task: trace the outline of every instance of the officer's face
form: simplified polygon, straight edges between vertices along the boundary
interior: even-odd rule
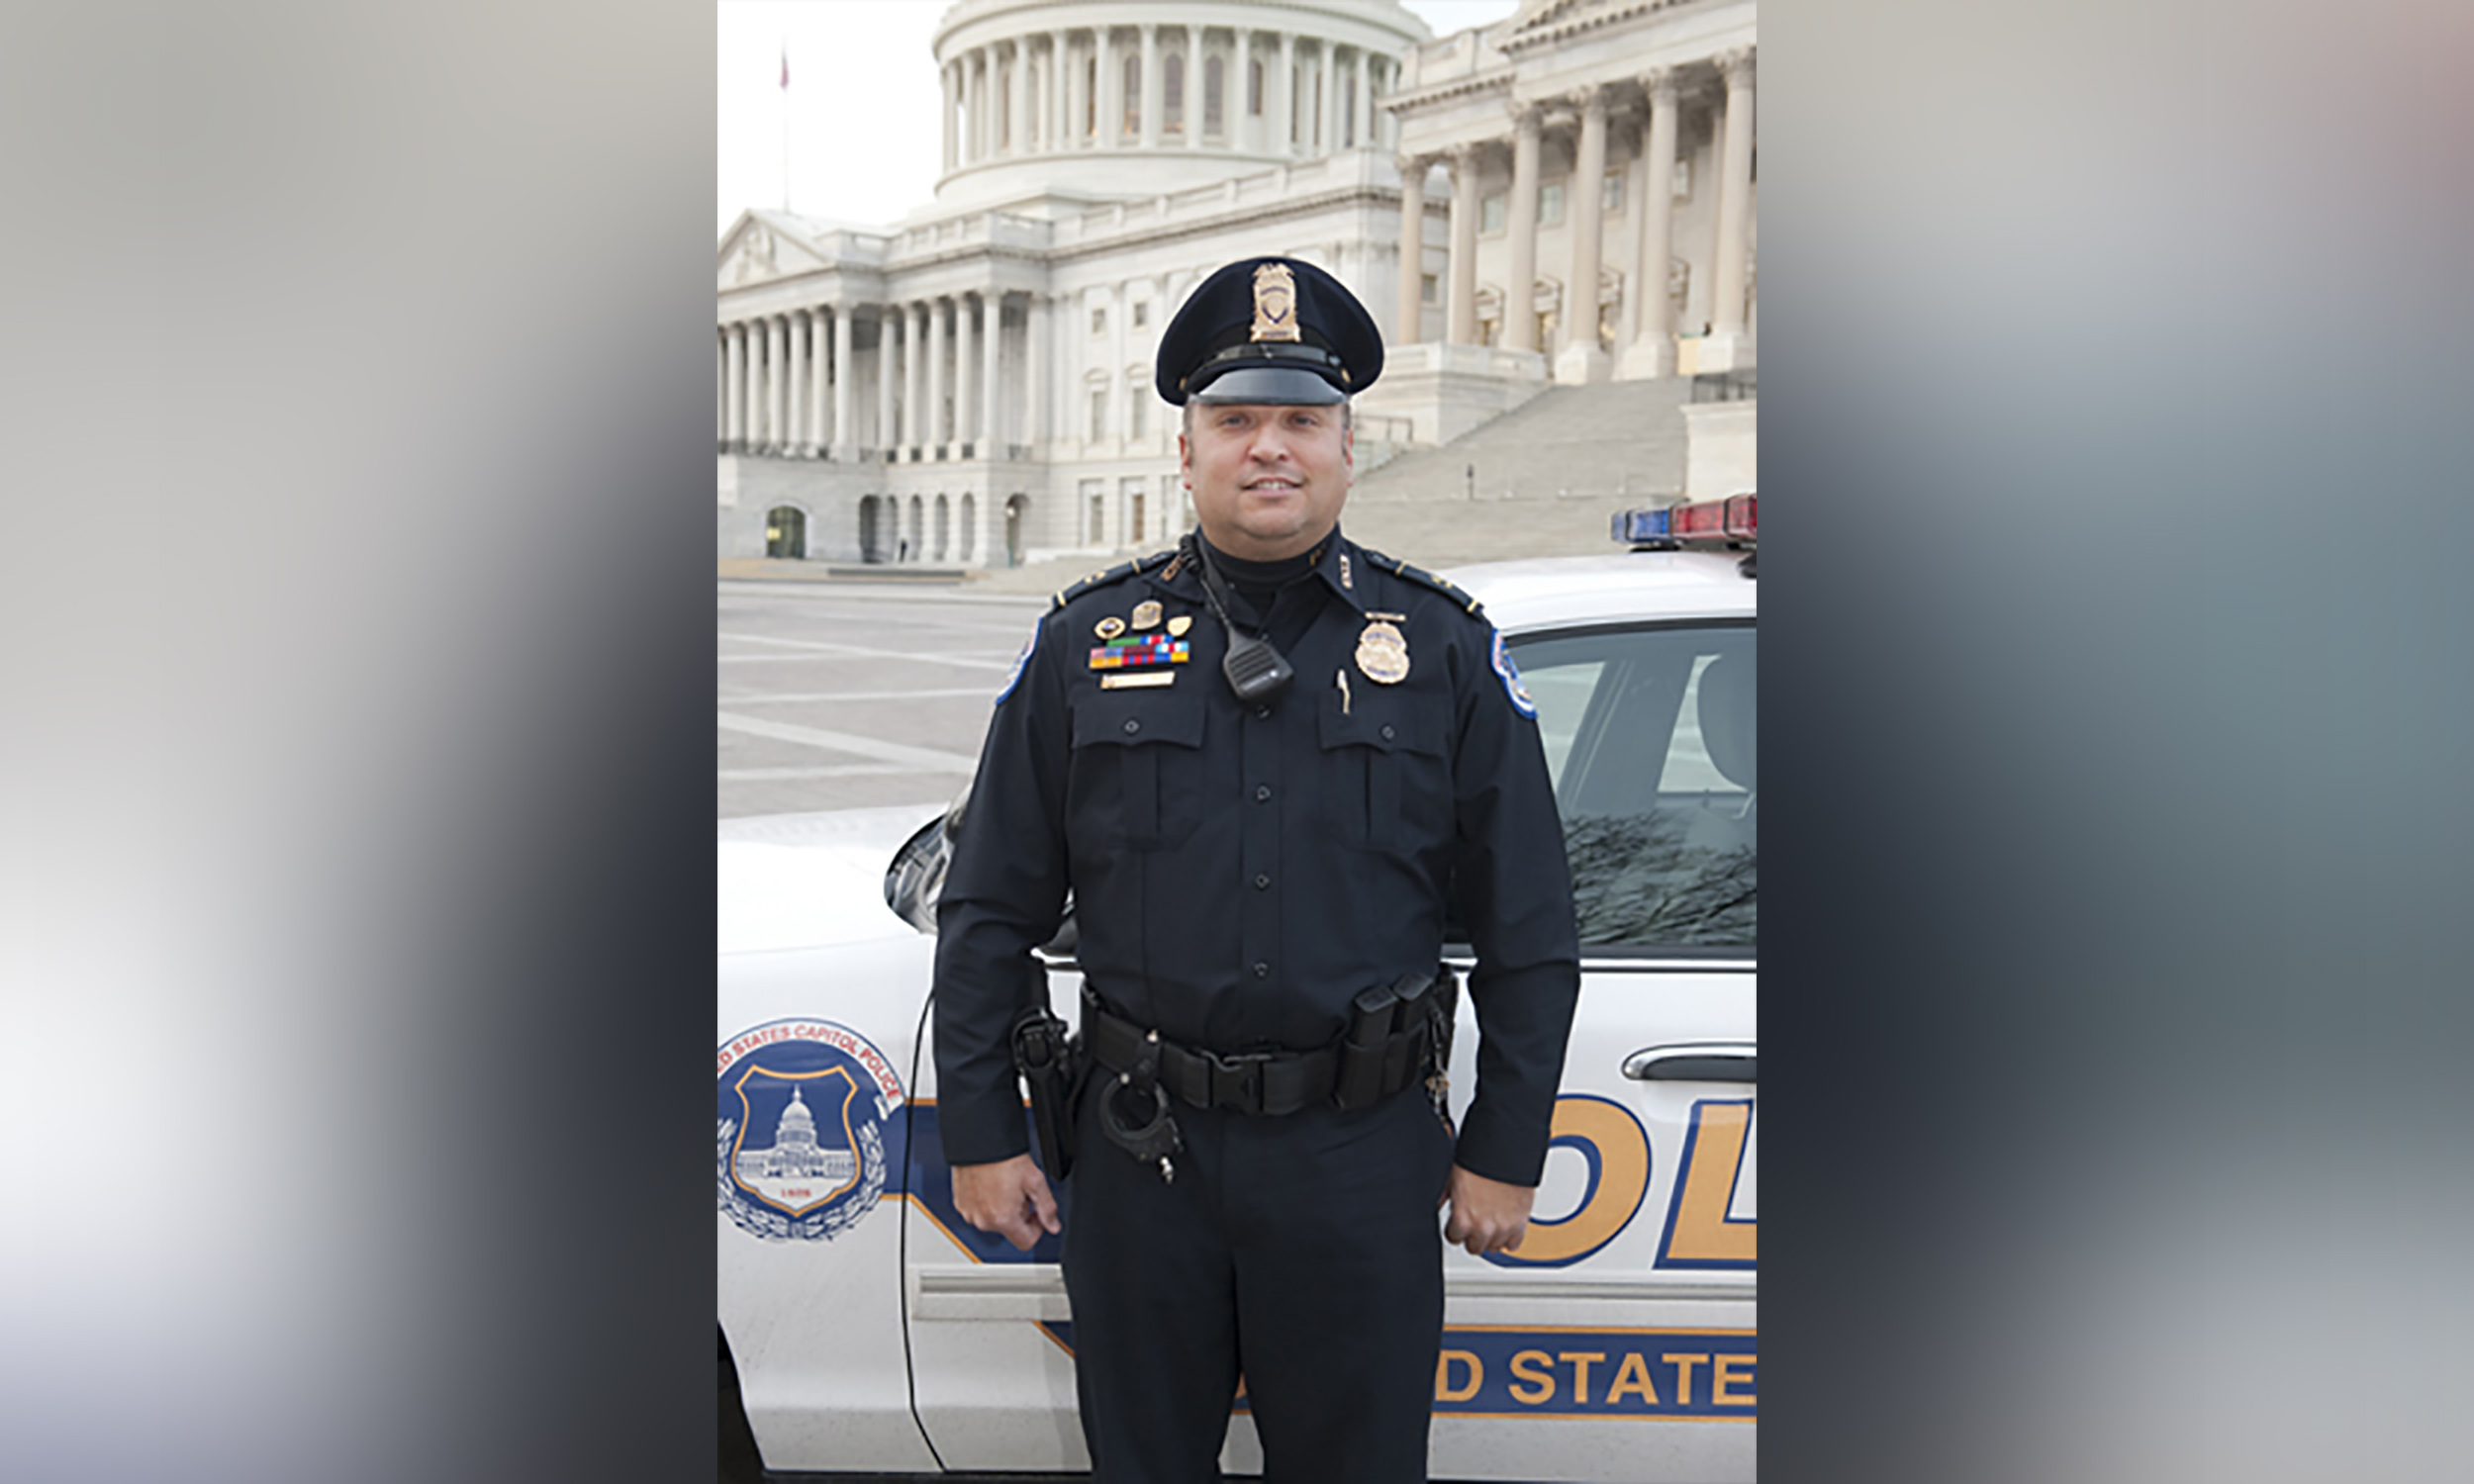
[[[1334,528],[1353,478],[1353,438],[1341,406],[1195,405],[1180,439],[1181,461],[1199,524],[1214,547],[1245,560],[1272,561],[1307,552]]]

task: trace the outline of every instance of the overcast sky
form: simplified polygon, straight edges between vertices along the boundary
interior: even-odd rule
[[[869,227],[887,227],[932,200],[941,147],[938,106],[941,92],[930,45],[949,0],[722,0],[717,6],[717,235],[749,206],[779,207],[784,202],[786,95],[780,84],[785,49],[788,57],[789,206],[799,213]],[[1438,37],[1509,16],[1517,0],[1405,0]]]

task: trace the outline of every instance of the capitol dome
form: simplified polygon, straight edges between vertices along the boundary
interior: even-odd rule
[[[1390,148],[1395,123],[1377,103],[1397,89],[1403,53],[1432,37],[1426,25],[1395,0],[1290,0],[1269,4],[1214,0],[961,0],[944,15],[933,44],[943,89],[943,156],[936,192],[938,207],[999,207],[1018,212],[1045,200],[1066,211],[1088,202],[1157,195],[1352,148]]]

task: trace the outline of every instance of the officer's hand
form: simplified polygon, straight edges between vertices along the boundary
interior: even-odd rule
[[[1451,1210],[1445,1230],[1445,1241],[1462,1246],[1473,1255],[1517,1249],[1523,1239],[1534,1199],[1535,1188],[1492,1180],[1455,1164],[1451,1171],[1447,1197]]]
[[[1054,1235],[1061,1231],[1056,1205],[1047,1179],[1027,1153],[999,1162],[956,1165],[951,1169],[954,1201],[962,1216],[976,1228],[1003,1237],[1019,1250],[1028,1251],[1044,1233]]]

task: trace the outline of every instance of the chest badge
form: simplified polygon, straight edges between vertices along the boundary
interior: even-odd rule
[[[1094,626],[1095,636],[1104,641],[1112,640],[1123,634],[1126,630],[1125,620],[1113,615],[1100,618]]]
[[[1177,614],[1166,619],[1166,631],[1173,637],[1183,637],[1191,626],[1192,618],[1190,614]]]
[[[1134,606],[1128,621],[1131,629],[1146,630],[1159,626],[1162,620],[1162,605],[1157,601],[1147,600]]]
[[[1389,621],[1378,619],[1369,623],[1359,638],[1354,657],[1358,668],[1369,679],[1379,684],[1391,685],[1405,679],[1410,674],[1410,660],[1404,636],[1399,628]]]

